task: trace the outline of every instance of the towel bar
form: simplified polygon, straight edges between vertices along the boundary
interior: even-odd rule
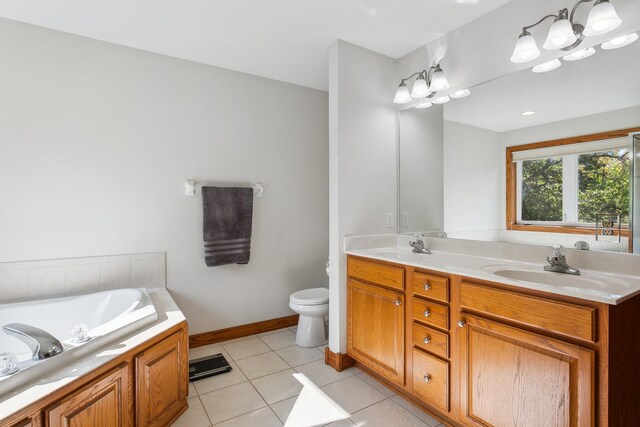
[[[216,185],[214,184],[198,183],[194,180],[185,180],[185,196],[195,196],[197,187],[201,190],[202,186],[211,185]],[[262,198],[264,194],[264,187],[262,183],[258,183],[251,186],[253,188],[255,197],[258,198]]]

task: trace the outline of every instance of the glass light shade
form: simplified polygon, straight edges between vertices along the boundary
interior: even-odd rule
[[[547,38],[543,45],[544,48],[548,50],[557,50],[571,45],[577,41],[577,37],[574,32],[572,25],[568,19],[565,18],[556,20],[551,26],[548,33]]]
[[[562,57],[566,61],[574,61],[584,59],[591,56],[595,53],[595,49],[592,47],[588,47],[590,48],[583,49]]]
[[[465,89],[458,91],[450,95],[451,98],[457,98],[455,99],[463,98],[469,96],[470,92],[468,89]]]
[[[637,33],[633,33],[615,38],[601,44],[601,48],[607,50],[620,48],[628,45],[636,41],[639,37]]]
[[[411,94],[411,98],[423,98],[427,97],[430,93],[427,84],[426,79],[419,77],[414,82]]]
[[[437,70],[433,73],[429,87],[429,91],[434,92],[445,90],[450,86],[448,81],[443,71],[441,70]]]
[[[450,101],[450,97],[448,96],[444,96],[434,99],[432,102],[435,104],[444,104]]]
[[[404,104],[409,103],[412,99],[408,89],[404,83],[403,81],[398,88],[395,95],[393,102],[397,104]]]
[[[419,102],[414,108],[419,109],[425,109],[431,107],[433,104],[430,102],[425,98],[423,100],[422,98]]]
[[[541,73],[548,72],[554,70],[558,68],[562,65],[559,59],[553,59],[553,60],[542,63],[537,65],[532,68],[533,73]]]
[[[516,63],[523,63],[531,61],[535,59],[540,55],[540,51],[538,48],[534,37],[529,34],[527,34],[519,37],[517,41],[511,58],[511,62]]]
[[[617,14],[613,5],[607,0],[601,0],[596,3],[590,11],[588,17],[583,34],[586,36],[595,36],[605,34],[613,30],[621,25],[622,21]]]

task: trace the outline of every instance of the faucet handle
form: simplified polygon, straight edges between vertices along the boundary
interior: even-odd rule
[[[424,236],[425,235],[421,233],[417,233],[413,235],[415,236],[414,237],[419,241],[419,240],[423,240]]]
[[[559,244],[554,244],[551,248],[554,257],[565,257],[565,247]]]

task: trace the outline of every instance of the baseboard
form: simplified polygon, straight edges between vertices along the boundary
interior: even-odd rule
[[[328,346],[325,349],[325,363],[339,372],[355,365],[355,360],[347,354],[335,353],[330,350]]]
[[[232,339],[244,337],[256,334],[275,330],[287,327],[297,326],[299,314],[247,324],[213,331],[196,334],[189,336],[189,347],[193,348],[216,343]]]

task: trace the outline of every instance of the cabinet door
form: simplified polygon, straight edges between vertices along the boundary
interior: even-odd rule
[[[348,285],[348,353],[361,363],[388,379],[400,385],[404,385],[404,294],[354,280],[349,280]]]
[[[572,426],[592,426],[594,422],[593,398],[594,394],[594,351],[575,345],[472,316],[462,316],[466,322],[460,342],[462,347],[461,398],[463,412],[466,416],[465,423],[473,421],[483,426],[507,427]]]
[[[188,380],[188,356],[185,333],[179,332],[170,336],[163,341],[135,357],[137,406],[136,411],[137,426],[141,427],[150,426],[165,426],[170,424],[186,407]]]
[[[131,415],[129,411],[129,403],[130,397],[128,379],[129,381],[128,366],[124,364],[97,380],[83,387],[69,396],[57,402],[55,406],[45,411],[49,427],[82,427],[86,426],[99,427],[123,427],[130,426]]]

